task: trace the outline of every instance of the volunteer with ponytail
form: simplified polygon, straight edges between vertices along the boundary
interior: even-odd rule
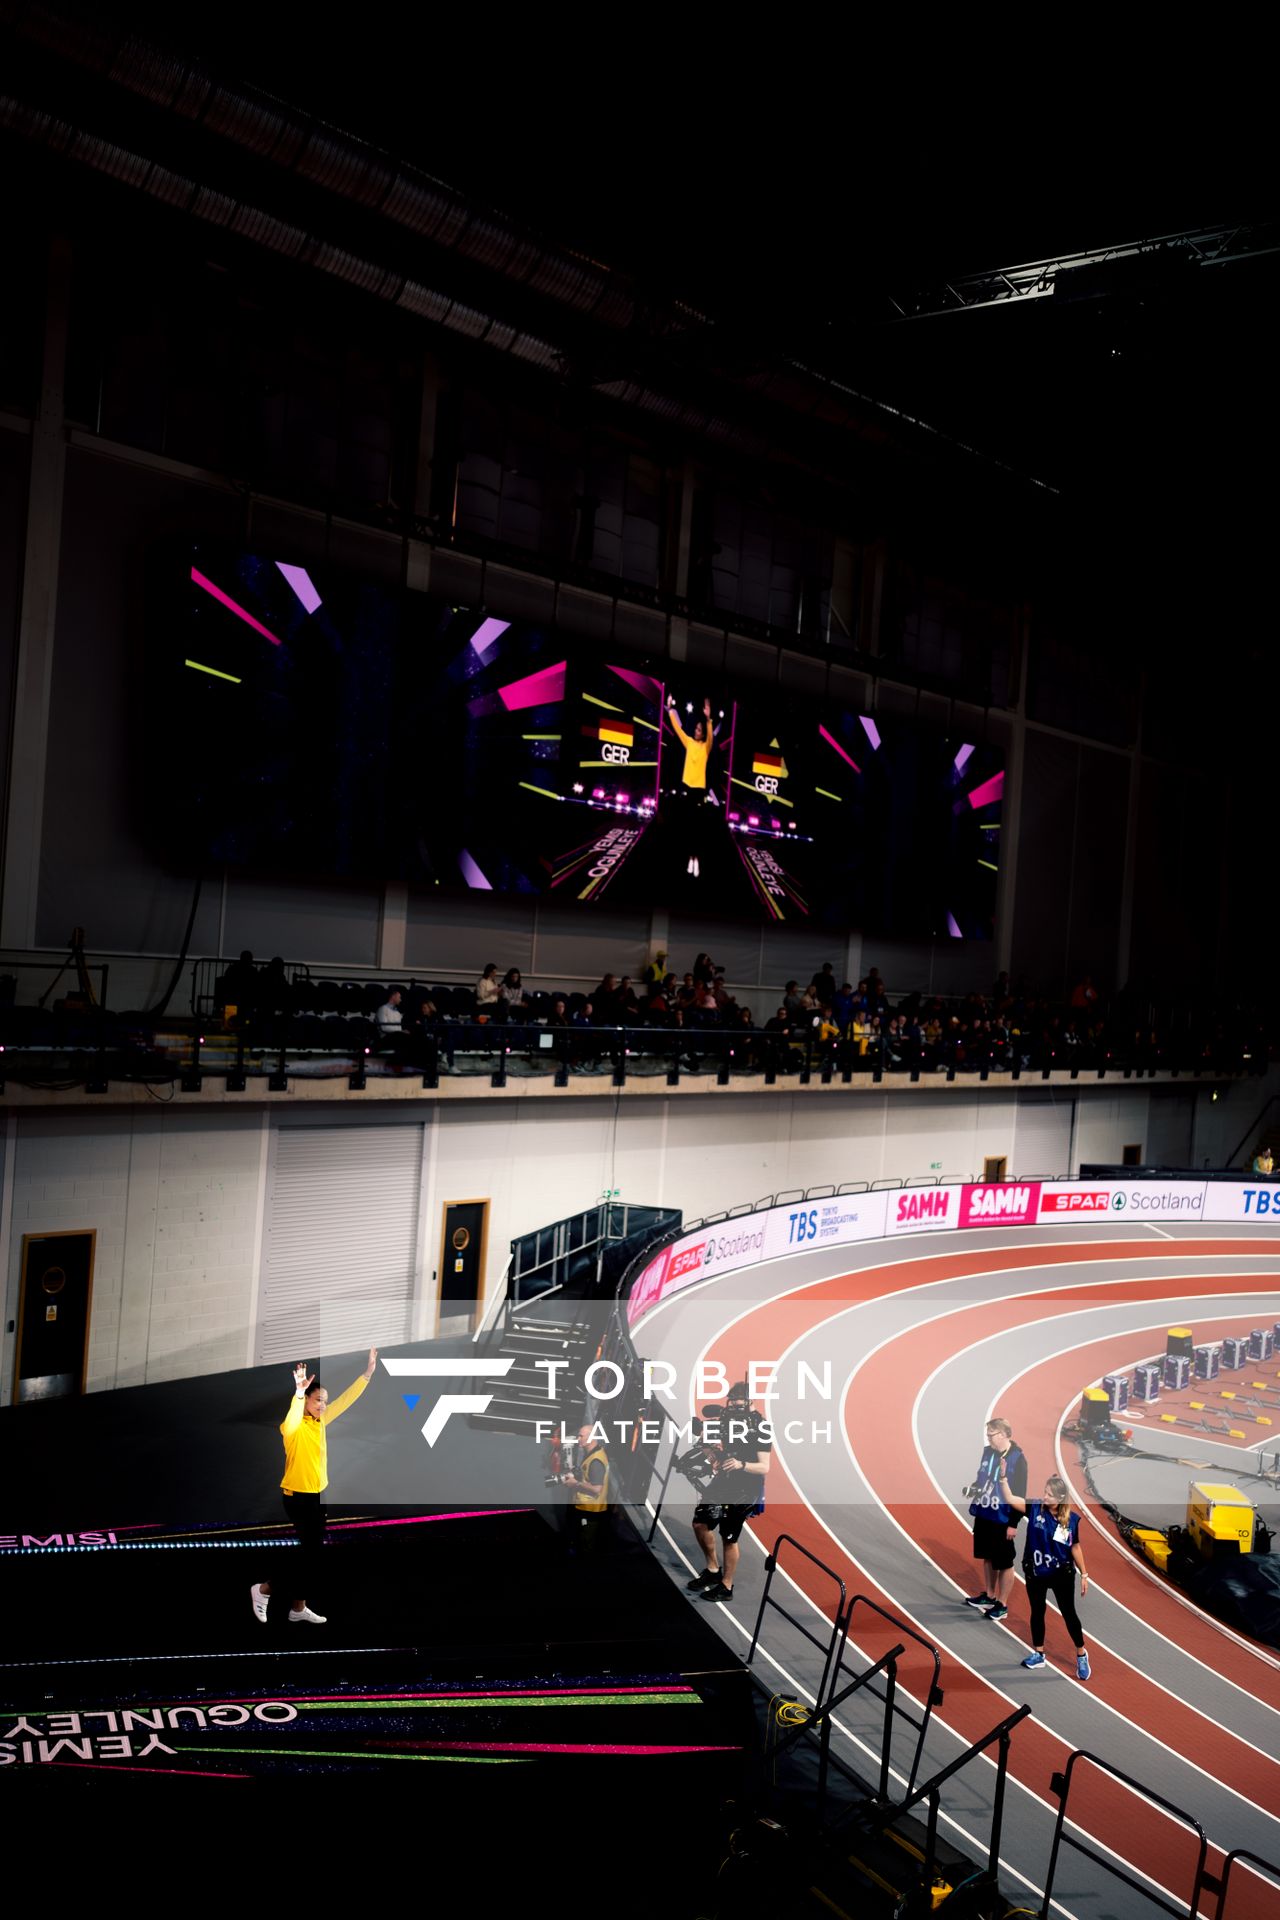
[[[1061,1478],[1053,1474],[1046,1479],[1043,1500],[1024,1500],[1008,1489],[1002,1465],[1001,1476],[1002,1491],[1010,1508],[1027,1514],[1028,1530],[1023,1565],[1031,1616],[1032,1652],[1021,1664],[1030,1670],[1046,1665],[1044,1646],[1047,1597],[1052,1592],[1075,1648],[1077,1679],[1088,1681],[1091,1670],[1075,1602],[1075,1569],[1079,1569],[1081,1597],[1087,1592],[1089,1581],[1079,1540],[1079,1515],[1071,1507],[1068,1488]]]

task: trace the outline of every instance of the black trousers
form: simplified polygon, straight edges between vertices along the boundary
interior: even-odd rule
[[[301,1597],[311,1598],[317,1592],[320,1572],[320,1554],[325,1540],[326,1520],[320,1493],[283,1493],[282,1502],[286,1517],[292,1526],[299,1545],[298,1554],[286,1556],[289,1568],[287,1586],[290,1599]]]
[[[1026,1574],[1026,1589],[1030,1608],[1032,1645],[1038,1649],[1044,1645],[1047,1599],[1051,1592],[1056,1601],[1064,1623],[1076,1648],[1083,1646],[1084,1636],[1075,1603],[1075,1572],[1072,1566],[1048,1578],[1040,1577],[1030,1573]]]

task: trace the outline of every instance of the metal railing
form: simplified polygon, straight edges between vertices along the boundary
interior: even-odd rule
[[[941,1787],[997,1741],[999,1747],[986,1872],[993,1884],[997,1878],[1010,1744],[1013,1729],[1032,1714],[1030,1706],[1025,1704],[1002,1720],[980,1739],[972,1743],[966,1751],[909,1794],[896,1810],[895,1817],[900,1819],[924,1801],[928,1804],[927,1838],[921,1883],[928,1888],[934,1879],[937,1848],[937,1830],[941,1804]]]
[[[1061,1846],[1069,1846],[1176,1920],[1198,1920],[1201,1896],[1205,1889],[1208,1842],[1200,1822],[1171,1801],[1087,1750],[1075,1750],[1070,1754],[1064,1773],[1054,1773],[1050,1784],[1059,1801],[1039,1920],[1048,1920]],[[1114,1854],[1101,1851],[1067,1830],[1067,1812],[1073,1780],[1079,1762],[1094,1767],[1187,1828],[1195,1835],[1198,1841],[1196,1865],[1191,1891],[1185,1903],[1176,1903],[1165,1892],[1134,1877]]]
[[[837,1657],[836,1670],[840,1670],[844,1661],[844,1647],[848,1640],[855,1608],[861,1606],[880,1616],[897,1632],[904,1634],[927,1652],[932,1664],[932,1674],[924,1690],[923,1709],[920,1719],[897,1701],[897,1674],[895,1661],[885,1692],[885,1743],[882,1761],[882,1794],[887,1792],[887,1778],[894,1717],[901,1718],[916,1731],[917,1737],[907,1780],[908,1795],[914,1790],[934,1707],[942,1705],[944,1696],[940,1683],[941,1658],[937,1647],[905,1622],[865,1595],[854,1594],[845,1611],[841,1649]]]
[[[1232,1850],[1225,1858],[1222,1872],[1216,1883],[1218,1896],[1217,1920],[1229,1920],[1228,1899],[1233,1869],[1238,1861],[1248,1870],[1260,1870],[1270,1876],[1277,1884],[1277,1892],[1280,1893],[1280,1867],[1248,1849],[1241,1847]],[[1206,1875],[1206,1884],[1213,1890],[1212,1878]]]
[[[746,1661],[748,1668],[753,1663],[765,1614],[768,1609],[776,1610],[813,1646],[823,1653],[823,1668],[817,1691],[817,1706],[821,1703],[842,1636],[841,1629],[847,1598],[847,1589],[843,1578],[791,1535],[784,1533],[778,1536],[766,1561],[766,1576]],[[828,1580],[835,1584],[839,1596],[831,1634],[825,1644],[801,1621],[771,1595],[773,1575],[777,1570],[783,1544],[793,1547]]]

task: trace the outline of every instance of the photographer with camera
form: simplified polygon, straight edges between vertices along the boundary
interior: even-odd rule
[[[705,1407],[696,1462],[686,1455],[685,1462],[715,1468],[708,1484],[682,1464],[681,1469],[698,1484],[702,1497],[693,1514],[693,1530],[705,1561],[705,1570],[686,1583],[687,1589],[709,1602],[727,1602],[733,1599],[734,1578],[740,1554],[739,1539],[748,1517],[764,1508],[764,1486],[773,1439],[764,1430],[763,1417],[751,1407],[748,1383],[742,1380],[731,1388],[723,1408]]]
[[[966,1597],[964,1603],[995,1622],[1005,1619],[1014,1582],[1015,1541],[1027,1490],[1027,1461],[1013,1440],[1010,1422],[996,1415],[986,1425],[985,1441],[975,1482],[964,1491],[972,1497],[969,1511],[973,1519],[973,1557],[982,1563],[986,1582],[982,1592]],[[1016,1509],[1008,1495],[1016,1495]]]

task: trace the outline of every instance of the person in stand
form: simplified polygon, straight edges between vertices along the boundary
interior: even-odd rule
[[[766,1069],[776,1072],[788,1072],[793,1070],[788,1042],[791,1034],[791,1023],[784,1005],[780,1005],[771,1019],[765,1023],[764,1033],[769,1037],[765,1043],[762,1053]]]
[[[668,955],[666,949],[659,949],[645,968],[643,978],[645,986],[652,991],[662,986],[667,977],[666,966]]]
[[[1005,1619],[1014,1582],[1015,1543],[1020,1516],[1004,1491],[1005,1487],[1024,1502],[1027,1488],[1027,1463],[1024,1453],[1013,1443],[1010,1423],[996,1415],[986,1424],[986,1439],[974,1484],[968,1490],[971,1496],[970,1514],[973,1518],[973,1557],[983,1565],[985,1582],[984,1591],[966,1597],[965,1605],[983,1611],[985,1618],[998,1621]]]
[[[1251,1169],[1253,1174],[1269,1176],[1273,1174],[1274,1164],[1272,1150],[1269,1145],[1263,1145],[1253,1159]]]
[[[401,991],[397,988],[393,988],[388,992],[386,1000],[376,1009],[375,1018],[379,1038],[383,1043],[397,1040],[400,1036],[403,1024],[403,1018],[401,1010]]]
[[[693,1530],[705,1561],[704,1571],[686,1583],[686,1588],[708,1602],[731,1602],[740,1553],[739,1540],[747,1519],[761,1508],[773,1441],[764,1421],[751,1406],[748,1382],[742,1381],[731,1387],[718,1423],[721,1457],[717,1473],[694,1511]]]
[[[290,1006],[291,988],[284,960],[279,955],[273,956],[258,978],[256,999],[259,1010],[266,1012],[282,1012]]]
[[[504,1012],[507,1019],[511,1019],[528,1012],[529,1004],[523,985],[522,977],[518,969],[513,968],[508,970],[499,987],[499,1011]]]
[[[824,1009],[830,1007],[837,991],[832,962],[825,962],[810,982],[811,989],[819,1006]]]
[[[609,1464],[604,1441],[588,1422],[579,1429],[577,1463],[574,1471],[562,1475],[562,1484],[574,1495],[569,1527],[571,1551],[595,1552],[607,1528],[609,1504]]]
[[[424,1066],[430,1058],[430,1040],[435,1039],[437,1060],[443,1055],[448,1073],[455,1072],[453,1033],[430,995],[415,995],[402,1029],[408,1037],[408,1056]]]
[[[238,960],[229,967],[219,983],[218,994],[224,1013],[229,1006],[242,1016],[255,1009],[257,1001],[258,970],[251,950],[246,949],[241,952]]]
[[[489,963],[485,967],[475,989],[476,1008],[478,1013],[488,1016],[493,1014],[500,999],[502,983],[499,978],[497,964]]]
[[[593,1073],[598,1070],[599,1054],[599,1042],[582,1038],[574,1041],[571,1048],[570,1066],[572,1071],[579,1073]],[[571,1016],[571,1024],[574,1029],[593,1031],[596,1025],[595,1011],[592,1000],[587,1000]]]
[[[1025,1668],[1035,1669],[1046,1665],[1044,1650],[1047,1598],[1052,1592],[1075,1649],[1077,1679],[1087,1681],[1092,1673],[1075,1602],[1075,1571],[1079,1570],[1081,1598],[1087,1593],[1089,1582],[1079,1535],[1080,1515],[1071,1507],[1068,1485],[1056,1474],[1046,1478],[1043,1500],[1026,1500],[1009,1488],[1004,1458],[1000,1464],[1001,1492],[1011,1510],[1027,1515],[1028,1531],[1022,1562],[1031,1617],[1032,1653],[1021,1662]]]
[[[291,1623],[325,1624],[327,1618],[308,1607],[306,1594],[315,1592],[318,1556],[325,1535],[325,1516],[321,1497],[328,1484],[327,1463],[327,1427],[362,1395],[377,1366],[377,1348],[370,1348],[364,1372],[330,1406],[327,1392],[301,1362],[294,1368],[295,1395],[280,1429],[285,1449],[285,1471],[281,1484],[285,1514],[299,1543],[298,1572],[294,1585],[295,1597],[288,1616]],[[259,1582],[250,1589],[254,1616],[263,1624],[267,1623],[270,1582]]]
[[[617,977],[611,973],[606,973],[592,996],[597,1023],[603,1025],[621,1025],[623,1018],[623,1007]]]
[[[686,870],[689,876],[700,877],[700,854],[704,837],[703,814],[708,799],[708,762],[715,738],[710,698],[703,700],[703,719],[696,721],[692,736],[686,733],[678,718],[674,697],[668,696],[668,718],[685,751],[684,765],[682,770],[680,794],[689,819],[690,850]]]

